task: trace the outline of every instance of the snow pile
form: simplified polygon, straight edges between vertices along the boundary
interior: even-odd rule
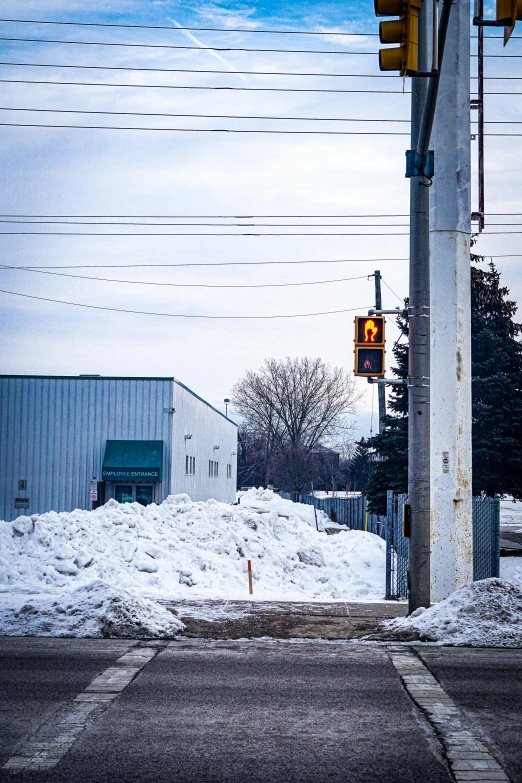
[[[385,542],[375,535],[360,531],[344,531],[332,536],[316,532],[313,508],[282,500],[269,491],[252,490],[241,497],[241,505],[233,506],[214,501],[192,502],[187,495],[171,495],[161,505],[119,504],[113,500],[93,511],[79,510],[20,517],[12,523],[0,522],[0,593],[39,593],[59,595],[100,578],[110,585],[155,598],[248,598],[247,558],[253,560],[254,598],[285,600],[357,600],[382,599],[384,592]]]
[[[501,578],[514,583],[522,590],[522,557],[502,557],[500,560],[500,572]]]
[[[253,488],[244,493],[239,493],[240,502],[243,507],[255,509],[262,512],[272,511],[276,512],[280,516],[293,517],[297,516],[315,529],[319,528],[320,531],[324,531],[326,525],[330,527],[332,524],[327,514],[323,511],[319,509],[315,510],[312,505],[300,503],[294,503],[290,500],[284,499],[269,489],[260,488],[258,489]],[[316,523],[316,513],[317,515],[317,526]],[[334,522],[332,526],[337,526]]]
[[[101,580],[97,580],[85,586],[77,588],[59,600],[45,599],[30,600],[17,609],[7,608],[0,616],[0,634],[23,636],[29,635],[62,637],[66,636],[100,638],[171,638],[184,629],[184,624],[174,617],[172,613],[155,602],[147,599],[134,597],[128,591],[114,588]]]
[[[490,578],[473,583],[457,591],[441,602],[425,610],[420,608],[409,617],[395,619],[384,623],[385,627],[392,630],[418,631],[423,641],[434,641],[444,644],[459,646],[493,646],[516,647],[522,646],[522,591],[514,584],[498,578]]]

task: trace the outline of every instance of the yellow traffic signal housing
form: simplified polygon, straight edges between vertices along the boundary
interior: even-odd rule
[[[365,377],[382,377],[385,373],[385,316],[373,316],[363,317],[358,315],[355,319],[355,358],[354,375]]]
[[[355,346],[355,358],[354,375],[365,377],[383,377],[385,373],[385,363],[384,359],[385,351],[384,347],[369,347]]]
[[[386,44],[397,43],[401,46],[379,50],[379,66],[381,71],[399,71],[402,76],[418,72],[418,32],[419,22],[418,18],[422,0],[374,0],[375,16],[399,16],[400,19],[381,22],[379,28],[380,42]]]
[[[517,20],[522,20],[522,0],[496,0],[496,19],[497,23],[504,24],[504,46],[506,45],[514,29]]]

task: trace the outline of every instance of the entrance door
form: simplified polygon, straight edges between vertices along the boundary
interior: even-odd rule
[[[117,502],[122,503],[129,503],[133,502],[133,485],[116,485],[115,490],[115,498]]]
[[[115,484],[115,498],[118,503],[128,503],[137,502],[144,506],[150,505],[153,501],[153,485],[127,484],[129,485]]]
[[[152,503],[153,499],[153,487],[149,485],[141,486],[136,484],[135,489],[135,500],[142,505],[146,506]]]

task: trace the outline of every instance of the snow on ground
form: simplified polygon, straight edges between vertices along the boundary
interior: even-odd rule
[[[258,489],[251,489],[247,492],[238,494],[240,504],[245,508],[255,509],[264,513],[271,511],[277,512],[281,516],[290,518],[296,516],[308,523],[311,527],[324,531],[325,525],[332,526],[339,526],[331,522],[327,514],[321,510],[315,510],[312,505],[297,503],[282,498],[271,490],[260,488]],[[317,526],[316,523],[316,514],[317,516]]]
[[[501,526],[511,526],[520,528],[520,531],[513,530],[513,532],[522,532],[522,501],[502,500],[500,502],[500,520]]]
[[[87,599],[93,587],[80,596],[85,618],[68,610],[71,591],[102,579],[106,590],[114,590],[115,601],[120,595],[174,600],[205,598],[248,599],[247,559],[253,561],[254,599],[301,600],[380,600],[384,596],[385,544],[378,536],[360,531],[346,531],[330,536],[316,531],[313,507],[282,500],[267,490],[250,490],[236,507],[215,501],[192,502],[187,495],[170,495],[161,505],[119,504],[114,500],[93,511],[80,510],[19,517],[12,523],[0,522],[0,605],[0,633],[15,633],[19,629],[53,626],[62,634],[67,626],[74,635],[95,634],[88,622],[91,610]],[[30,615],[30,610],[20,613],[20,595],[33,596],[29,604],[37,600],[40,618],[28,625],[24,615]],[[99,611],[92,619],[101,634],[105,632]]]
[[[500,574],[501,578],[512,582],[518,586],[522,591],[522,557],[518,556],[513,557],[504,557],[500,558]]]
[[[185,625],[170,612],[155,601],[134,596],[126,590],[118,589],[101,580],[96,580],[58,597],[33,599],[23,602],[21,606],[6,607],[0,617],[0,631],[5,635],[64,636],[100,638],[171,638],[184,629]]]
[[[433,641],[448,645],[518,647],[522,646],[522,591],[517,585],[502,579],[492,578],[475,582],[455,592],[446,599],[426,610],[420,608],[409,617],[386,621],[385,627],[394,630],[417,630],[421,635],[422,640]]]

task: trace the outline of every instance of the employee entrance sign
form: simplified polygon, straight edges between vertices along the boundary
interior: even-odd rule
[[[364,377],[383,377],[385,373],[385,316],[356,316],[355,321],[355,353],[354,375]]]

